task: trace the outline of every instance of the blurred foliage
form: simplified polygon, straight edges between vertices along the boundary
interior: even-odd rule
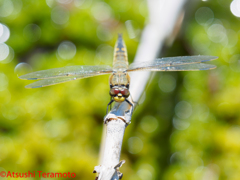
[[[30,82],[18,80],[17,76],[33,71],[66,66],[84,64],[88,65],[111,64],[113,52],[113,47],[119,32],[123,33],[130,61],[134,58],[140,36],[148,15],[145,1],[141,0],[128,1],[66,0],[1,0],[0,5],[0,22],[8,27],[10,31],[10,37],[5,43],[10,47],[9,56],[6,60],[0,61],[0,171],[25,172],[31,171],[56,172],[75,172],[77,176],[73,179],[94,179],[93,168],[98,164],[99,148],[101,139],[103,119],[109,99],[108,76],[93,77],[50,87],[29,90],[23,87]],[[124,174],[123,179],[129,180],[154,179],[174,179],[178,180],[191,179],[197,180],[208,179],[227,179],[232,180],[239,179],[240,119],[239,50],[239,19],[230,12],[230,0],[198,1],[188,5],[182,30],[173,45],[165,52],[164,56],[174,56],[200,54],[214,55],[221,57],[212,63],[218,66],[216,70],[200,72],[187,72],[155,73],[134,113],[131,125],[127,128],[123,144],[121,159],[125,158],[126,162],[120,170]]]

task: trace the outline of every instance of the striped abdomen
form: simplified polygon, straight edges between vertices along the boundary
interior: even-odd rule
[[[128,68],[128,60],[126,46],[122,38],[122,36],[120,33],[118,36],[118,39],[115,45],[114,51],[113,68],[114,73],[110,76],[110,84],[114,86],[115,85],[123,85],[127,86],[129,84],[130,78],[126,71]]]
[[[128,67],[128,62],[127,51],[126,46],[122,38],[122,34],[119,34],[118,37],[118,39],[115,45],[114,52],[113,66],[113,70],[116,72],[122,71],[126,71]]]

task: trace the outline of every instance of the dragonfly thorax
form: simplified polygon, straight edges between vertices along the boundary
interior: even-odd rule
[[[110,86],[129,86],[130,80],[130,76],[125,72],[116,72],[114,73],[110,76],[109,81]]]

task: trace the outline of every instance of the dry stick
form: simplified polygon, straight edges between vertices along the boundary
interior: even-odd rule
[[[148,0],[149,16],[149,22],[142,32],[141,41],[139,45],[137,53],[134,62],[151,61],[155,59],[162,48],[166,39],[172,34],[176,24],[181,16],[181,13],[186,2],[186,0]],[[111,111],[105,116],[104,121],[106,125],[106,133],[103,141],[100,165],[94,168],[94,172],[99,174],[98,180],[117,180],[121,179],[122,175],[119,171],[119,167],[126,161],[120,161],[119,163],[124,132],[126,127],[131,123],[131,108],[128,103],[125,102],[121,103],[116,103]],[[130,90],[132,97],[134,101],[138,101],[142,93],[143,93],[150,74],[149,72],[136,72],[131,74],[130,75],[131,79]]]

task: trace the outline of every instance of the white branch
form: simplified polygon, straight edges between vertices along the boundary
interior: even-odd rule
[[[146,61],[153,61],[157,57],[163,46],[166,39],[170,36],[173,31],[177,21],[179,18],[184,5],[187,0],[148,0],[149,16],[149,22],[142,32],[141,41],[139,45],[137,53],[135,57],[134,62]],[[95,172],[99,173],[98,180],[119,180],[121,174],[117,169],[122,165],[123,161],[119,162],[123,137],[125,130],[127,126],[131,121],[131,108],[128,103],[125,102],[121,103],[116,103],[110,113],[105,116],[104,121],[106,125],[106,134],[105,139],[101,142],[104,144],[102,149],[103,151],[101,159],[100,165],[95,167]],[[131,79],[130,90],[132,97],[135,102],[138,101],[145,88],[147,82],[150,75],[150,72],[143,72],[139,73],[135,72],[130,74]]]
[[[166,39],[172,34],[173,30],[182,10],[186,0],[148,0],[149,14],[149,24],[145,28],[142,33],[141,42],[139,45],[134,61],[135,62],[152,61],[156,59],[163,46]],[[150,76],[150,72],[135,72],[130,74],[131,80],[130,92],[131,92],[134,101],[138,101],[145,88],[145,86]]]

